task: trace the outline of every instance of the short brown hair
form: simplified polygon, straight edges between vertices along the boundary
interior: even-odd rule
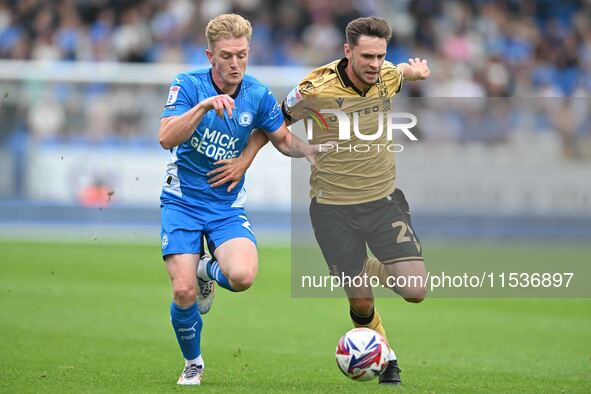
[[[346,41],[349,46],[356,46],[361,35],[366,35],[364,36],[383,38],[388,42],[390,40],[392,33],[390,26],[386,20],[379,17],[372,16],[370,17],[364,17],[353,20],[347,25],[346,32]]]
[[[248,42],[250,42],[252,32],[252,28],[250,22],[241,16],[236,14],[222,14],[209,21],[206,27],[206,31],[205,33],[209,48],[212,49],[214,44],[221,39],[237,38],[246,37]]]

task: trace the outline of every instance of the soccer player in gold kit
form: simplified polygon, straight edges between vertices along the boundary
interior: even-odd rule
[[[339,122],[336,116],[325,116],[325,129],[315,131],[310,142],[334,148],[318,156],[310,178],[311,192],[310,217],[316,238],[332,275],[351,277],[365,274],[379,278],[382,285],[388,286],[395,283],[391,289],[410,302],[420,303],[426,296],[426,273],[419,240],[412,227],[408,204],[401,190],[395,187],[396,172],[394,154],[386,147],[391,143],[384,132],[370,143],[353,132],[349,141],[335,143],[339,137]],[[288,124],[307,118],[312,110],[318,115],[322,109],[336,109],[347,115],[357,114],[358,128],[366,136],[373,133],[384,118],[377,115],[389,112],[391,98],[399,92],[404,81],[425,80],[431,75],[426,61],[418,58],[396,65],[385,60],[387,44],[391,37],[391,29],[387,21],[378,17],[365,17],[350,22],[346,29],[345,57],[318,68],[309,73],[281,104],[285,119]],[[344,286],[350,305],[350,315],[355,327],[367,327],[375,330],[387,339],[379,314],[374,305],[374,297],[371,287]],[[216,186],[239,179],[266,141],[264,133],[255,132],[251,137],[247,148],[240,158],[213,171],[211,182]],[[395,353],[391,351],[389,364],[378,380],[383,384],[401,384],[400,371]],[[357,144],[363,144],[365,149],[350,149]],[[375,258],[367,255],[368,246]]]

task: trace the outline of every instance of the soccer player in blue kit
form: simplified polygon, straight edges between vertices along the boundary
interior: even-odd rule
[[[206,52],[211,68],[182,73],[172,83],[162,115],[159,136],[161,147],[171,150],[171,160],[167,166],[161,197],[162,219],[162,253],[172,285],[173,299],[170,309],[171,322],[185,360],[185,367],[177,383],[183,385],[200,385],[204,364],[200,348],[202,321],[201,315],[209,311],[213,295],[213,281],[231,291],[244,291],[252,285],[258,269],[258,258],[255,238],[244,209],[246,193],[240,180],[230,189],[213,187],[207,182],[218,161],[239,157],[246,146],[253,129],[262,129],[277,149],[284,154],[293,157],[306,157],[313,164],[318,147],[304,142],[291,134],[285,124],[282,112],[271,92],[264,84],[245,74],[252,31],[250,23],[239,15],[225,14],[210,20],[206,29],[208,44]],[[211,259],[204,257],[203,236],[212,255]]]

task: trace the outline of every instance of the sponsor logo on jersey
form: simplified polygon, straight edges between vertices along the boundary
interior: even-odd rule
[[[214,160],[214,161],[231,159],[237,157],[240,153],[239,147],[237,145],[240,139],[221,132],[217,130],[213,130],[206,128],[201,137],[194,135],[190,141],[191,146],[198,152]]]

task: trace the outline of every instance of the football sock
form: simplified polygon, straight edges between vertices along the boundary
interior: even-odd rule
[[[185,360],[186,364],[186,366],[192,365],[193,364],[204,367],[204,361],[201,355],[200,354],[197,358],[190,360]]]
[[[216,281],[220,286],[228,290],[235,292],[230,283],[228,279],[223,273],[219,264],[216,260],[212,258],[207,264],[207,274],[211,279]]]
[[[378,260],[374,257],[368,257],[364,265],[362,273],[366,273],[368,277],[375,277],[379,278],[379,282],[381,286],[387,287],[388,278],[388,274],[383,264]]]
[[[388,360],[397,360],[396,354],[395,353],[393,349],[391,348],[390,347],[390,352]]]
[[[381,323],[381,318],[379,314],[375,308],[370,311],[369,315],[362,315],[350,308],[350,315],[352,319],[353,323],[355,327],[364,327],[372,329],[376,331],[381,335],[387,340],[385,330]]]
[[[381,322],[381,318],[379,314],[374,307],[368,315],[362,315],[350,308],[350,315],[352,320],[355,327],[364,327],[372,329],[379,333],[389,344],[386,334],[385,330]],[[389,360],[396,360],[396,356],[394,352],[390,346]]]
[[[352,320],[355,327],[368,327],[367,325],[371,323],[375,316],[375,308],[372,308],[372,309],[369,314],[365,315],[361,314],[357,312],[352,308],[350,308],[350,315]]]
[[[176,334],[177,339],[185,360],[194,360],[201,356],[200,345],[200,341],[202,326],[202,319],[196,303],[187,308],[181,308],[172,301],[170,309],[171,322]]]

